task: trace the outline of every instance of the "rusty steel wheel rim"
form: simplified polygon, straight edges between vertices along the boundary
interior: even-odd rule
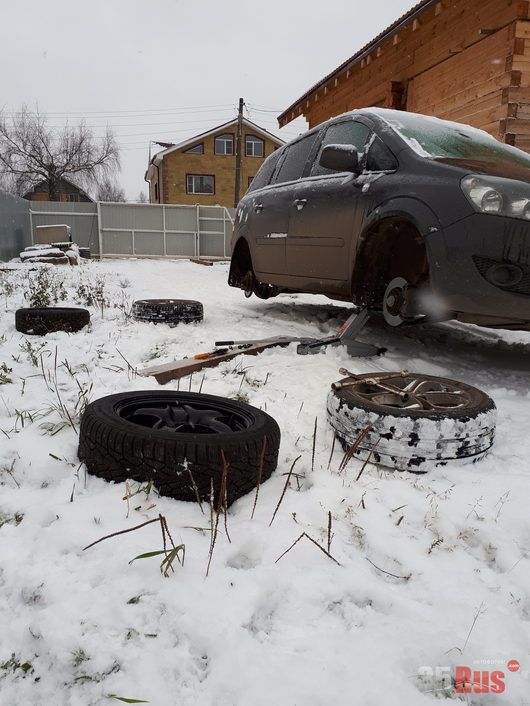
[[[348,385],[347,389],[354,395],[372,404],[391,409],[398,409],[421,410],[427,413],[437,413],[447,411],[463,410],[472,403],[471,395],[456,382],[450,381],[440,381],[431,379],[427,376],[410,374],[405,376],[397,375],[389,378],[387,373],[370,376],[370,380],[360,378]],[[379,382],[378,377],[385,378]]]

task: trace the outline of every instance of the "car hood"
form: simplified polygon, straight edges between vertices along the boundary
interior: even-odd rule
[[[489,162],[467,159],[445,158],[435,158],[435,162],[443,163],[451,166],[458,167],[469,172],[517,180],[530,183],[530,170],[518,165],[513,165],[502,162],[502,163]]]

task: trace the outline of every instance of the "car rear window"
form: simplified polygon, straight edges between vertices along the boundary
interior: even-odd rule
[[[249,186],[247,192],[251,192],[266,186],[269,182],[280,157],[282,153],[282,150],[276,150],[266,159],[260,168]]]
[[[303,175],[304,169],[319,132],[314,132],[286,147],[287,152],[283,161],[275,178],[275,183],[281,183],[300,179]]]

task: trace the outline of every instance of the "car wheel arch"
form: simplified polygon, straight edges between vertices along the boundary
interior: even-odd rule
[[[250,269],[253,270],[250,246],[247,238],[242,235],[240,235],[233,249],[230,268],[229,279],[229,283],[233,286],[238,286],[242,276]]]
[[[359,305],[376,305],[381,302],[387,285],[395,276],[402,276],[410,283],[415,284],[428,279],[429,265],[428,254],[424,233],[417,220],[406,213],[393,211],[385,214],[367,225],[358,243],[356,255],[352,270],[351,285],[352,300]]]
[[[363,235],[377,223],[387,219],[394,218],[402,220],[409,223],[416,228],[424,239],[430,234],[442,230],[442,226],[438,217],[431,207],[421,200],[411,197],[397,197],[375,207],[371,212],[364,225]]]

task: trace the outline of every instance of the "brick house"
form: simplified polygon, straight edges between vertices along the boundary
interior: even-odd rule
[[[62,202],[94,202],[84,191],[74,184],[63,178],[57,182],[57,196],[56,200]],[[44,180],[35,185],[32,190],[26,193],[22,198],[33,201],[50,201],[49,195],[48,182]]]
[[[305,93],[278,117],[280,128],[299,116],[305,116],[311,128],[332,117],[356,108],[375,106],[412,111],[468,124],[485,130],[500,140],[530,152],[530,12],[528,0],[423,0],[368,44]]]
[[[219,205],[229,207],[234,207],[236,168],[236,140],[238,119],[235,119],[178,144],[169,146],[155,155],[151,160],[144,178],[149,184],[149,203]],[[242,145],[240,187],[240,197],[244,194],[250,182],[263,162],[275,149],[284,144],[283,141],[247,119],[242,119]]]

